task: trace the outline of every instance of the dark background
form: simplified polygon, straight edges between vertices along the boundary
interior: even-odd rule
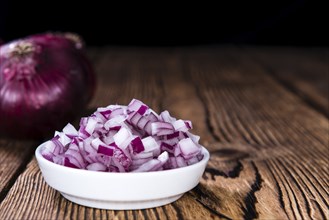
[[[157,6],[151,3],[143,6],[125,2],[122,6],[115,5],[110,2],[101,4],[96,1],[90,1],[85,3],[79,2],[68,5],[68,1],[42,1],[34,3],[30,1],[0,0],[0,36],[4,41],[8,41],[36,33],[51,31],[66,31],[77,32],[84,38],[88,45],[99,46],[106,45],[151,46],[180,46],[214,44],[234,44],[300,46],[328,46],[328,17],[327,8],[324,2],[299,0],[293,1],[234,1],[224,2],[220,1],[211,5],[189,3],[183,6],[167,2],[157,2]]]

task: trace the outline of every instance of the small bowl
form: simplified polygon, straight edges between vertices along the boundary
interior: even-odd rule
[[[186,167],[169,170],[137,173],[114,173],[91,171],[71,168],[56,164],[47,160],[41,155],[40,151],[44,144],[41,144],[36,150],[35,155],[45,181],[53,188],[57,190],[67,199],[75,203],[86,206],[96,208],[118,210],[130,210],[150,208],[165,205],[175,201],[181,197],[186,192],[194,188],[199,182],[202,176],[210,156],[208,151],[203,146],[202,151],[204,157],[200,162]]]

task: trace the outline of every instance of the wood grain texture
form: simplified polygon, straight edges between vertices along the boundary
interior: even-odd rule
[[[225,215],[234,218],[277,218],[317,219],[328,218],[328,189],[326,183],[328,179],[327,173],[328,167],[328,120],[324,117],[305,105],[302,100],[279,85],[259,66],[247,59],[239,53],[230,49],[229,51],[213,51],[203,54],[189,55],[189,66],[194,80],[199,83],[201,96],[209,110],[211,127],[213,127],[213,135],[219,140],[218,151],[213,153],[206,173],[208,177],[206,181],[202,181],[199,194],[204,201],[210,201],[208,205],[213,205],[215,201],[226,201],[234,197],[234,202],[232,201],[213,207]],[[226,156],[229,163],[235,162],[235,166],[218,169]],[[309,168],[322,169],[323,174],[312,172]],[[323,196],[316,195],[316,189],[323,190]],[[209,179],[215,182],[210,184]],[[302,166],[298,170],[297,165]],[[224,193],[221,189],[225,189]]]
[[[315,48],[309,49],[307,53],[301,49],[291,48],[279,48],[274,49],[260,50],[253,48],[246,48],[246,52],[250,58],[254,59],[257,63],[261,65],[289,90],[297,94],[305,100],[309,104],[324,114],[329,118],[329,89],[328,85],[329,81],[329,49],[321,50]]]
[[[33,152],[38,143],[31,141],[27,142],[17,141],[1,138],[0,141],[0,202],[2,201],[11,187],[14,183],[18,175],[23,171],[25,167],[32,158]]]
[[[152,209],[131,211],[116,211],[87,208],[69,202],[44,182],[35,159],[31,161],[5,196],[0,205],[0,219],[256,219],[329,219],[329,173],[328,169],[329,141],[329,120],[316,109],[306,103],[303,97],[289,90],[274,77],[264,63],[273,63],[272,58],[263,57],[258,59],[253,50],[230,47],[215,48],[140,49],[136,48],[111,48],[93,49],[90,54],[95,64],[98,75],[98,87],[95,97],[89,107],[89,111],[94,111],[96,107],[115,103],[126,104],[134,97],[142,100],[157,111],[168,109],[175,117],[193,120],[194,127],[193,132],[201,136],[201,143],[211,151],[211,157],[200,184],[177,201],[169,205]],[[318,68],[323,68],[323,56],[313,56],[311,51],[312,63],[320,63]],[[296,59],[299,55],[292,52],[286,59]],[[12,168],[0,167],[7,172]],[[307,57],[307,51],[302,55]]]

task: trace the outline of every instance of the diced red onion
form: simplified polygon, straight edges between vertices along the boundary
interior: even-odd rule
[[[128,110],[132,111],[137,112],[142,115],[148,110],[148,106],[147,106],[142,102],[140,100],[134,99],[129,103],[128,108]]]
[[[74,157],[70,155],[66,155],[68,156],[64,157],[64,166],[74,168],[80,168],[78,165],[78,163]]]
[[[178,167],[183,167],[187,166],[187,164],[184,158],[180,156],[179,156],[177,157],[176,158],[176,162]]]
[[[158,166],[162,163],[160,161],[156,159],[153,159],[143,164],[136,169],[135,169],[131,172],[142,172],[151,171],[153,168],[158,167],[160,167]]]
[[[124,108],[123,110],[120,106],[116,106],[112,111],[110,115],[109,114],[109,119],[116,117],[120,115],[123,115],[124,113]]]
[[[152,160],[153,156],[153,152],[147,152],[143,151],[143,152],[136,154],[131,154],[131,156],[133,160],[138,159],[146,159],[151,158]]]
[[[86,168],[88,169],[86,170],[99,171],[106,171],[107,169],[107,168],[104,164],[97,162],[89,164]]]
[[[152,122],[154,122],[159,120],[159,116],[153,111],[151,111],[150,114],[146,115],[147,119]]]
[[[70,123],[66,125],[61,132],[55,132],[55,136],[51,140],[46,142],[42,151],[42,155],[48,160],[58,164],[73,168],[84,169],[95,171],[112,172],[136,172],[157,171],[178,168],[194,164],[202,160],[201,146],[198,142],[200,137],[189,132],[192,127],[192,121],[177,119],[171,116],[168,111],[164,111],[159,115],[142,102],[134,98],[128,106],[116,105],[112,105],[98,108],[91,116],[82,118],[80,122],[80,127],[77,131]]]
[[[126,128],[125,127],[121,127],[119,131],[113,136],[114,141],[118,147],[119,146],[122,149],[126,149],[126,147],[130,144],[132,136],[131,132]]]
[[[96,112],[97,113],[98,112],[106,119],[108,119],[110,114],[111,114],[112,110],[105,108],[98,108]]]
[[[161,111],[160,117],[162,120],[162,121],[171,123],[177,120],[169,115],[171,114],[166,110],[162,112]]]
[[[74,126],[69,123],[63,128],[63,133],[70,138],[78,136],[78,132],[74,127]]]
[[[139,153],[145,150],[144,146],[140,138],[141,137],[137,137],[135,138],[131,141],[131,145],[133,149],[134,152]]]
[[[113,156],[114,150],[114,149],[107,146],[100,145],[98,148],[97,154],[98,153],[103,154],[109,156]]]
[[[154,152],[158,150],[156,149],[160,149],[160,147],[154,138],[150,136],[147,137],[142,139],[142,143],[144,147],[144,151],[147,152]]]
[[[190,158],[199,154],[201,150],[201,148],[194,143],[191,138],[187,138],[180,140],[178,143],[178,145],[182,154],[182,156],[186,159],[190,159]]]
[[[142,166],[140,165],[144,164],[149,161],[152,160],[152,157],[148,158],[146,158],[136,159],[132,161],[132,166]]]

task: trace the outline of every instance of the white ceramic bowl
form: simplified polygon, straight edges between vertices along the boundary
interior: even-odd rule
[[[35,155],[45,181],[53,188],[57,190],[67,199],[78,204],[90,207],[105,209],[120,210],[129,210],[150,208],[168,204],[180,198],[183,194],[196,186],[199,182],[202,176],[210,156],[208,151],[204,148],[202,150],[204,157],[200,162],[186,167],[163,171],[159,171],[139,173],[111,173],[83,170],[70,168],[53,163],[47,160],[41,155],[40,150],[44,144],[41,144],[36,150]]]

